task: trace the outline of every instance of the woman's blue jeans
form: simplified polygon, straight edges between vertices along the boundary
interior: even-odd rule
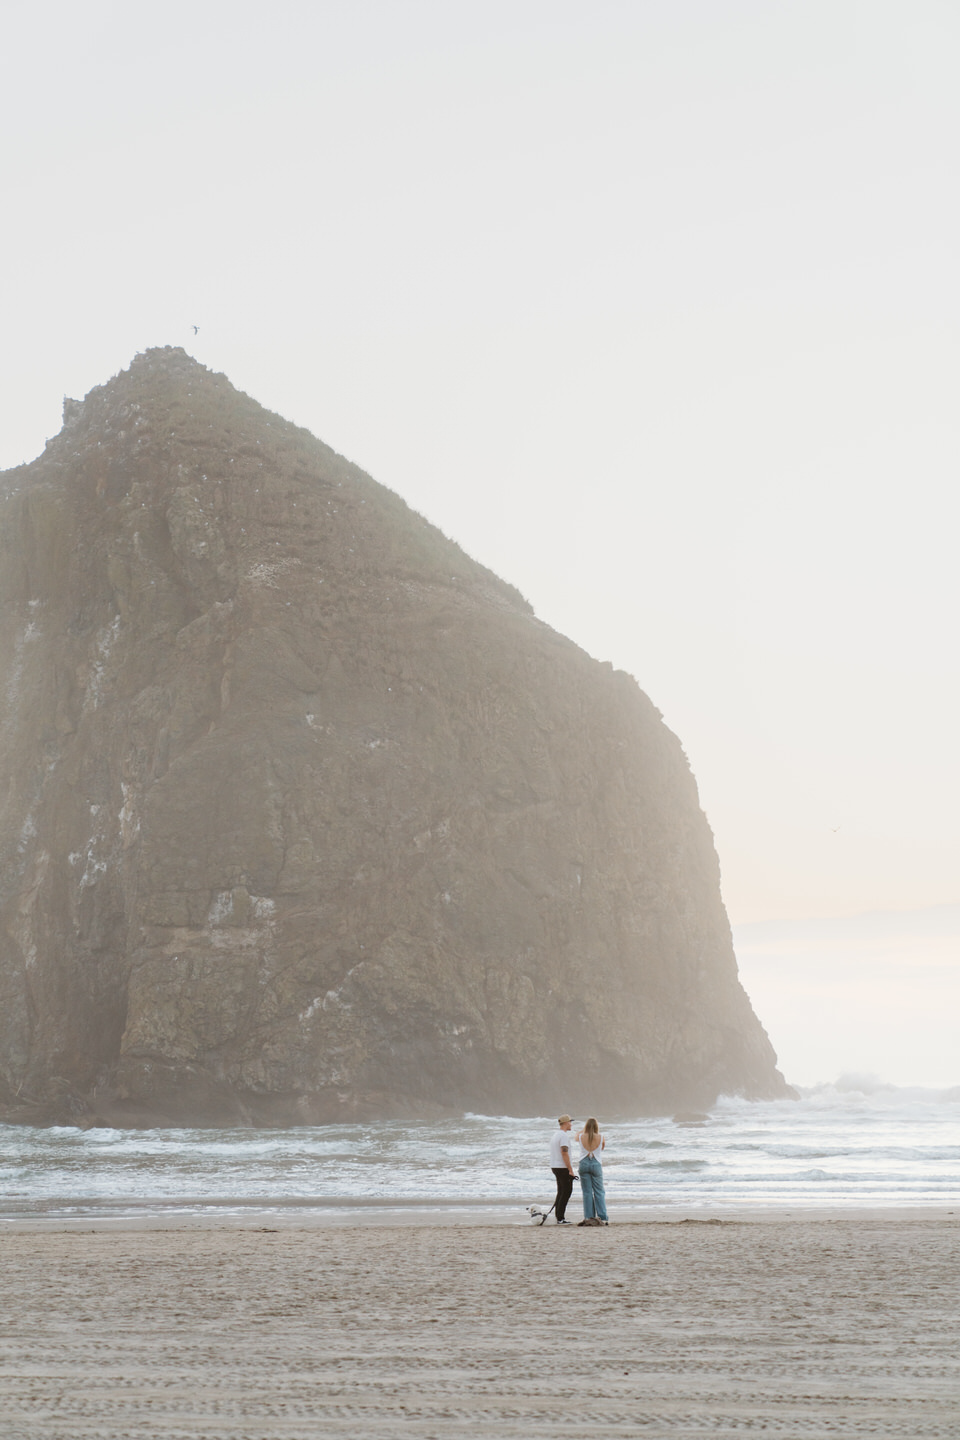
[[[584,1156],[579,1163],[579,1172],[581,1183],[584,1218],[598,1218],[605,1223],[608,1219],[605,1204],[605,1196],[602,1165],[594,1156]]]

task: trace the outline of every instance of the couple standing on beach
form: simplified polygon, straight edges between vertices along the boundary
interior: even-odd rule
[[[607,1225],[607,1217],[601,1157],[605,1144],[596,1119],[592,1117],[586,1121],[583,1130],[575,1137],[583,1152],[578,1167],[581,1184],[584,1215],[581,1225]],[[556,1223],[569,1224],[565,1217],[566,1207],[572,1193],[574,1174],[569,1142],[565,1139],[572,1129],[572,1118],[568,1115],[560,1115],[558,1122],[560,1130],[551,1137],[550,1152],[550,1164],[558,1185],[555,1205]]]

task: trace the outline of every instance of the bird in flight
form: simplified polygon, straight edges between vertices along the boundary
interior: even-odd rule
[[[195,336],[198,332],[199,328],[197,325],[193,325],[193,329]]]

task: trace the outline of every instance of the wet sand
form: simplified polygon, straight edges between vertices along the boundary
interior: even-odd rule
[[[384,1440],[482,1436],[529,1440],[613,1436],[809,1436],[956,1437],[960,1432],[960,1217],[944,1212],[772,1213],[721,1220],[642,1219],[595,1229],[477,1223],[304,1224],[302,1220],[100,1225],[27,1224],[0,1232],[0,1435],[6,1440],[314,1440],[325,1435]]]

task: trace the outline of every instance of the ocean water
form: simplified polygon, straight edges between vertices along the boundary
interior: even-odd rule
[[[293,1210],[349,1204],[371,1206],[496,1204],[510,1207],[553,1200],[546,1145],[557,1121],[471,1115],[420,1126],[398,1122],[304,1127],[281,1131],[243,1129],[134,1131],[0,1126],[0,1226],[17,1218],[179,1211]],[[901,1088],[850,1078],[802,1091],[799,1099],[765,1103],[723,1098],[703,1117],[600,1120],[608,1141],[604,1164],[609,1207],[719,1208],[761,1206],[903,1206],[960,1204],[960,1087],[942,1091]]]

